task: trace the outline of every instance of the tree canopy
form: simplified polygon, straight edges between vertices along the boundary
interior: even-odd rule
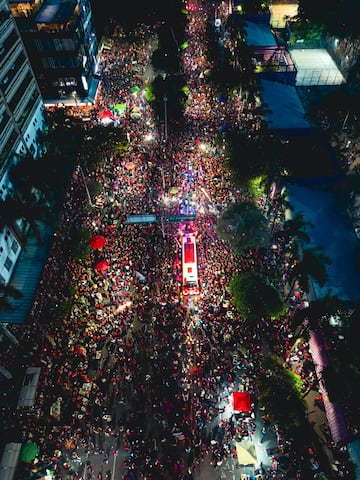
[[[320,26],[324,26],[329,34],[338,36],[342,38],[346,37],[359,38],[360,32],[360,26],[359,22],[360,12],[360,2],[357,0],[330,0],[325,3],[319,2],[315,2],[312,0],[299,0],[299,17],[303,20],[307,20]]]
[[[285,367],[283,359],[274,355],[270,355],[263,358],[262,365],[262,371],[258,378],[257,383],[260,404],[264,406],[270,417],[272,423],[279,425],[280,428],[288,432],[292,432],[303,425],[305,418],[305,405],[301,393],[301,377]]]
[[[259,247],[268,245],[270,240],[268,225],[265,216],[253,202],[244,201],[233,205],[218,218],[216,230],[219,236],[224,240],[229,242],[234,253],[240,255],[250,248],[255,247]]]
[[[263,132],[255,136],[249,134],[245,130],[240,133],[228,133],[226,136],[226,148],[225,152],[226,158],[226,165],[232,173],[235,183],[248,190],[248,185],[251,180],[260,176],[266,177],[269,183],[280,176],[283,153],[283,148],[280,142],[272,136],[267,135]]]
[[[232,295],[232,302],[243,318],[252,321],[257,322],[262,317],[278,317],[284,314],[286,307],[278,292],[268,281],[258,274],[253,272],[245,272],[245,273],[233,275],[229,285],[229,290]]]

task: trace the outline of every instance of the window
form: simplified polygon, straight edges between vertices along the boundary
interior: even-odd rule
[[[10,271],[11,267],[12,267],[13,263],[8,256],[5,261],[4,266],[6,269],[6,270]]]
[[[17,241],[15,240],[14,239],[11,246],[11,250],[12,250],[15,255],[19,249],[19,245]]]

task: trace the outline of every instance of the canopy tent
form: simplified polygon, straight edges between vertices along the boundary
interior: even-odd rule
[[[116,114],[120,115],[124,115],[126,111],[126,103],[118,103],[114,105],[114,110]]]
[[[130,171],[134,169],[135,167],[135,163],[131,161],[129,161],[125,164],[125,168]]]
[[[20,453],[20,461],[21,461],[25,463],[29,463],[33,461],[36,457],[39,451],[39,448],[36,443],[32,442],[29,441],[22,445],[22,447]]]
[[[91,247],[95,250],[97,249],[101,249],[105,244],[106,242],[106,238],[101,235],[96,235],[91,238],[89,243]]]
[[[139,92],[140,91],[140,87],[136,86],[134,86],[130,88],[130,92],[133,94],[135,94]]]
[[[30,407],[34,406],[37,387],[40,375],[41,367],[29,367],[26,371],[19,397],[17,406],[20,407]]]
[[[241,444],[238,442],[236,442],[236,448],[237,458],[239,465],[245,466],[250,465],[256,465],[257,461],[257,458],[254,444],[248,441],[246,445]]]
[[[249,392],[233,392],[233,410],[236,412],[250,413],[251,411],[251,400]]]
[[[95,269],[95,270],[103,272],[107,270],[109,267],[109,263],[105,260],[101,260],[97,262],[94,267]]]
[[[10,442],[6,444],[1,458],[0,469],[0,480],[13,480],[18,462],[19,457],[22,445],[21,443]]]
[[[107,110],[102,111],[98,113],[98,117],[102,120],[107,119],[109,119],[113,117],[113,115],[111,111],[107,109]]]

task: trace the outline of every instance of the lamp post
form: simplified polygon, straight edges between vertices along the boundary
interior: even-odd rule
[[[93,206],[92,200],[90,194],[87,183],[83,170],[80,164],[79,166],[79,170],[81,174],[83,180],[87,195],[90,206]]]
[[[167,120],[167,101],[168,99],[165,92],[163,97],[164,107],[164,125],[165,141],[167,141],[168,137]]]

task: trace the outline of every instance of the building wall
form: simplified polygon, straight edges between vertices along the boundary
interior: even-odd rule
[[[19,156],[30,153],[35,157],[39,154],[39,149],[37,138],[39,133],[44,127],[43,101],[28,58],[14,19],[5,0],[0,0],[0,198],[5,199],[12,187],[7,175],[11,166]],[[8,283],[21,251],[21,247],[10,226],[5,226],[0,232],[0,282]]]
[[[78,0],[74,5],[74,10],[69,14],[69,18],[62,19],[60,23],[51,23],[52,19],[42,15],[48,0],[39,0],[31,4],[27,10],[18,8],[24,3],[12,3],[11,7],[24,42],[44,100],[51,103],[63,102],[76,96],[79,101],[91,101],[92,87],[97,66],[98,50],[98,44],[93,23],[92,12],[89,0]]]

